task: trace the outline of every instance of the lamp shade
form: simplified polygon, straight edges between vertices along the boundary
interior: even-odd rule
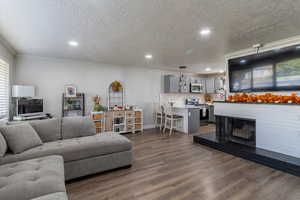
[[[34,86],[28,85],[13,85],[12,88],[12,97],[34,97],[35,95],[35,90]]]

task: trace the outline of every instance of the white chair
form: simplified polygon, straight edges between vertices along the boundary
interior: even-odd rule
[[[165,117],[164,110],[163,106],[162,106],[158,104],[156,104],[155,107],[155,127],[159,127],[161,132],[162,128],[163,129]]]
[[[179,121],[183,119],[183,116],[177,115],[175,114],[172,106],[164,106],[165,116],[165,120],[163,132],[165,133],[166,129],[169,129],[169,135],[171,135],[174,129],[177,130],[178,130]]]

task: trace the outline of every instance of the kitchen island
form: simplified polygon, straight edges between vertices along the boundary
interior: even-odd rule
[[[178,126],[178,130],[184,133],[188,133],[186,134],[193,133],[197,133],[195,132],[199,131],[200,125],[200,108],[201,110],[204,106],[185,105],[181,106],[175,106],[173,107],[175,114],[179,115],[183,117],[183,120],[180,121]]]

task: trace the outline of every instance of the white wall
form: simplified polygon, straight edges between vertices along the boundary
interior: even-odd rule
[[[44,110],[56,116],[61,116],[62,100],[62,94],[64,91],[64,86],[68,84],[73,84],[77,86],[78,92],[82,92],[86,94],[86,114],[92,110],[92,104],[91,97],[99,94],[102,98],[102,102],[106,105],[107,101],[108,86],[113,81],[118,80],[124,83],[126,96],[126,104],[131,105],[136,105],[144,109],[144,123],[146,127],[153,125],[153,104],[159,102],[159,96],[160,92],[162,71],[142,68],[135,68],[115,66],[91,62],[75,60],[49,58],[23,55],[16,57],[15,84],[21,84],[36,85],[36,96],[44,99]]]

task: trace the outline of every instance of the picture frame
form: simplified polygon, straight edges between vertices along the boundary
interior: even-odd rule
[[[76,97],[77,95],[77,88],[73,85],[66,85],[65,88],[65,93],[66,97]]]

